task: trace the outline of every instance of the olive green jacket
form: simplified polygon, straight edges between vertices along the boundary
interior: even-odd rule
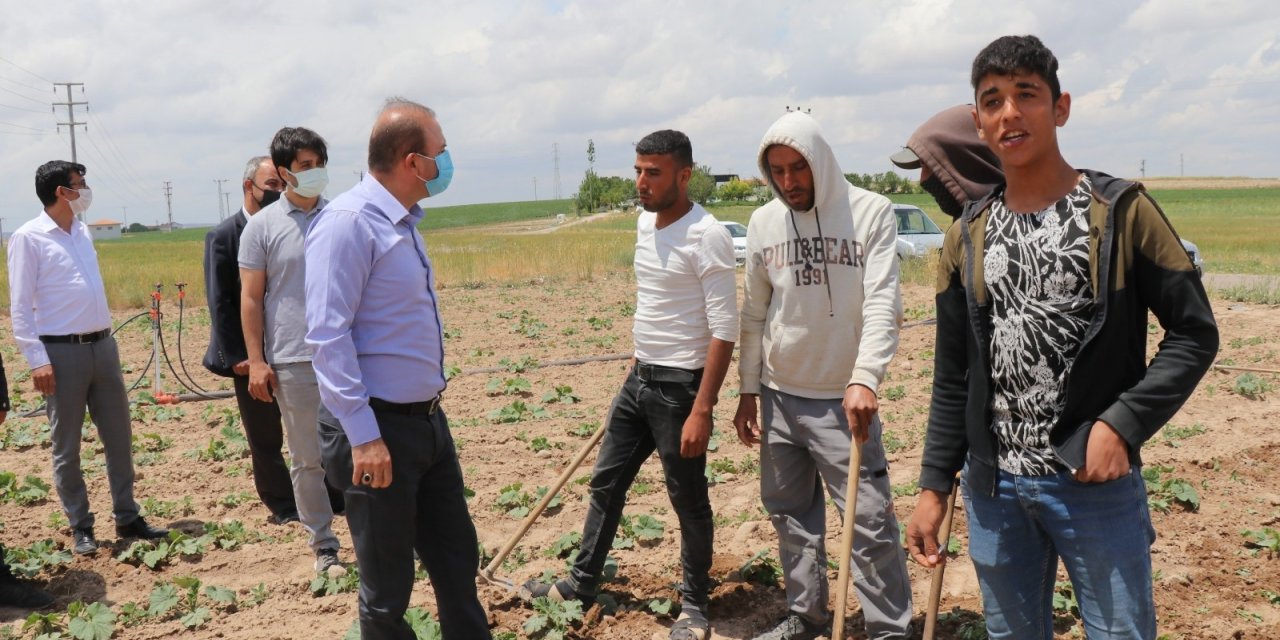
[[[1165,215],[1140,184],[1085,170],[1092,184],[1094,197],[1090,209],[1090,272],[1095,298],[1094,313],[1066,382],[1066,402],[1058,423],[1050,429],[1050,444],[1070,469],[1083,468],[1090,429],[1099,420],[1111,425],[1129,445],[1131,463],[1141,464],[1140,449],[1182,406],[1212,363],[1218,349],[1218,331],[1205,289],[1190,259]],[[991,309],[983,271],[986,223],[991,203],[1005,188],[1002,184],[984,199],[971,203],[946,233],[938,274],[936,302],[938,319],[933,391],[919,486],[949,494],[954,475],[968,462],[968,484],[974,489],[994,493],[998,451],[991,418],[992,381],[990,371]],[[1164,332],[1154,358],[1147,360],[1148,311],[1154,314]]]

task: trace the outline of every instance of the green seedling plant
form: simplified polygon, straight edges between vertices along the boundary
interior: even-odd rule
[[[550,416],[543,407],[531,407],[521,400],[515,400],[507,405],[489,412],[488,417],[494,424],[510,424],[517,423],[529,418],[545,418]]]
[[[36,576],[43,570],[63,565],[69,564],[72,559],[71,552],[61,548],[51,539],[44,539],[34,543],[28,547],[6,547],[3,560],[10,568],[12,572],[20,576],[30,578]]]
[[[548,487],[539,487],[531,494],[523,489],[522,483],[517,482],[502,487],[499,491],[499,496],[495,502],[495,510],[501,511],[512,518],[522,518],[528,515],[531,509],[548,491]],[[563,501],[557,495],[548,504],[547,511],[551,511],[561,506]]]
[[[576,553],[581,541],[581,533],[577,531],[571,531],[562,535],[553,542],[546,550],[544,554],[549,557],[565,558]]]
[[[586,438],[594,434],[596,430],[600,428],[600,424],[589,422],[583,422],[578,424],[578,425],[567,430],[568,434],[575,437]]]
[[[1181,427],[1173,425],[1169,425],[1162,429],[1162,439],[1165,445],[1176,448],[1182,446],[1181,441],[1205,433],[1207,430],[1203,424],[1196,423],[1188,427]]]
[[[594,330],[599,331],[612,328],[613,324],[613,318],[592,316],[587,318],[587,324]]]
[[[1266,378],[1258,376],[1253,373],[1244,373],[1236,378],[1232,386],[1232,391],[1236,394],[1252,400],[1263,400],[1269,392],[1276,390],[1274,384]]]
[[[566,640],[574,622],[581,621],[583,616],[582,603],[575,599],[560,601],[554,601],[546,597],[540,597],[533,600],[534,615],[527,620],[522,629],[531,640]]]
[[[769,549],[762,549],[749,558],[739,569],[739,573],[744,581],[751,582],[771,587],[777,587],[782,577],[782,571],[777,561],[771,554]]]
[[[536,358],[527,355],[515,360],[508,358],[503,358],[499,361],[499,365],[503,366],[506,370],[512,373],[522,373],[530,369],[537,367],[538,363]]]
[[[550,441],[546,436],[537,436],[529,441],[529,448],[532,452],[536,453],[553,449],[558,449],[563,447],[562,443]]]
[[[1275,558],[1280,552],[1280,531],[1270,527],[1264,527],[1257,530],[1250,530],[1246,529],[1241,531],[1241,535],[1246,538],[1246,545],[1259,550],[1266,551],[1269,557]]]
[[[1177,478],[1164,478],[1163,475],[1173,471],[1172,467],[1157,465],[1147,465],[1141,472],[1147,485],[1148,501],[1150,507],[1163,513],[1169,512],[1174,504],[1180,505],[1186,510],[1194,512],[1198,510],[1200,503],[1200,497],[1194,486],[1188,481]]]
[[[574,393],[572,387],[568,385],[556,385],[552,391],[548,391],[541,400],[545,404],[555,403],[568,404],[573,404],[581,402],[581,397]]]
[[[116,619],[116,614],[106,605],[100,602],[95,602],[87,604],[77,601],[69,605],[67,611],[68,621],[67,628],[71,637],[77,640],[109,640],[114,634]]]
[[[612,544],[612,549],[628,549],[633,548],[638,544],[655,543],[663,538],[664,524],[659,520],[648,514],[644,514],[634,517],[623,515],[620,521],[618,534]]]
[[[336,594],[353,592],[358,588],[360,583],[358,569],[355,565],[347,568],[347,572],[336,575],[331,575],[327,572],[317,574],[310,582],[308,588],[314,597],[331,596]]]
[[[7,425],[0,439],[0,449],[21,451],[36,446],[44,446],[50,442],[48,422],[38,423],[24,419],[16,419]]]
[[[15,473],[5,471],[0,473],[0,502],[12,502],[21,506],[29,506],[41,503],[47,499],[50,488],[49,484],[37,476],[31,475],[26,475],[23,481],[19,482]]]
[[[177,558],[195,558],[204,554],[211,539],[208,535],[192,538],[176,530],[171,530],[165,539],[155,542],[144,540],[137,540],[117,556],[117,561],[138,566],[144,566],[156,572]]]
[[[521,310],[517,324],[511,328],[514,332],[527,338],[535,339],[540,337],[543,331],[547,330],[547,325],[525,310]]]
[[[486,386],[486,393],[491,396],[498,395],[525,395],[531,392],[531,384],[526,378],[518,377],[498,378],[494,378],[489,380]]]

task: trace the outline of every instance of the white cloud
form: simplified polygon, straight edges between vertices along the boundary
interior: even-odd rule
[[[91,128],[76,137],[97,193],[93,216],[115,216],[127,205],[130,220],[152,222],[164,216],[161,182],[173,181],[176,220],[213,222],[218,215],[213,179],[237,177],[245,158],[264,151],[273,132],[286,124],[312,127],[330,142],[332,196],[356,181],[374,114],[385,97],[400,94],[437,109],[459,168],[453,187],[434,204],[530,199],[535,176],[540,198],[553,193],[552,145],[559,142],[561,192],[572,194],[586,164],[586,139],[595,140],[600,173],[630,175],[633,142],[652,130],[674,126],[691,134],[697,159],[718,171],[754,175],[758,139],[787,104],[813,108],[847,172],[886,171],[887,158],[922,120],[942,108],[972,99],[967,77],[972,56],[991,39],[1007,33],[1037,33],[1059,55],[1063,87],[1076,97],[1072,120],[1060,133],[1070,162],[1130,176],[1145,157],[1149,173],[1176,173],[1179,152],[1198,174],[1280,175],[1280,160],[1270,148],[1280,116],[1280,21],[1268,2],[1123,2],[1108,6],[1106,18],[1082,5],[1041,0],[1013,3],[955,0],[687,3],[525,2],[490,0],[452,5],[445,13],[426,3],[313,1],[301,2],[99,0],[54,13],[46,3],[19,1],[0,22],[0,56],[52,81],[84,81]],[[10,230],[37,211],[30,175],[43,160],[69,156],[66,135],[18,135],[53,131],[50,84],[0,61],[0,92],[0,128],[0,212]]]

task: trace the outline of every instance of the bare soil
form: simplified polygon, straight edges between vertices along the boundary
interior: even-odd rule
[[[354,592],[314,598],[307,588],[313,574],[304,531],[297,525],[270,525],[254,493],[247,459],[199,463],[187,454],[207,446],[233,400],[181,403],[185,415],[158,421],[150,410],[134,422],[134,434],[156,433],[172,439],[173,445],[138,470],[136,496],[180,503],[190,497],[193,512],[152,521],[197,532],[202,522],[239,520],[264,538],[229,551],[217,549],[154,571],[116,560],[124,545],[114,540],[101,454],[91,428],[86,443],[89,490],[104,550],[43,571],[36,579],[57,597],[57,611],[74,601],[102,601],[118,611],[125,601],[145,602],[155,583],[186,575],[248,595],[249,589],[262,582],[270,593],[262,605],[216,610],[205,626],[186,632],[176,619],[116,629],[116,638],[333,638],[342,636],[357,613]],[[1239,372],[1213,371],[1167,429],[1144,448],[1147,463],[1171,468],[1162,477],[1188,480],[1200,496],[1198,511],[1175,505],[1167,512],[1155,512],[1155,589],[1161,633],[1167,638],[1280,638],[1280,562],[1272,551],[1250,546],[1242,530],[1280,529],[1280,488],[1273,468],[1280,456],[1280,397],[1276,375],[1256,374],[1272,387],[1255,399],[1234,392]],[[502,487],[520,481],[526,490],[551,484],[586,438],[569,432],[599,422],[625,374],[625,360],[462,376],[451,381],[444,403],[456,438],[481,544],[492,554],[520,524],[496,505]],[[629,351],[633,282],[625,274],[577,284],[548,283],[442,291],[448,362],[466,371],[529,357],[545,362]],[[723,466],[710,493],[717,521],[712,612],[715,638],[747,639],[773,623],[786,610],[782,588],[744,581],[739,569],[761,549],[776,557],[776,536],[759,503],[756,451],[737,442],[731,426],[738,377],[732,368],[715,415],[718,434],[710,460]],[[665,524],[661,539],[615,551],[619,573],[605,591],[621,605],[614,613],[594,612],[573,637],[606,640],[665,638],[673,618],[650,611],[651,602],[673,598],[680,573],[677,523],[664,493],[660,466],[651,459],[632,490],[627,515],[651,514]],[[934,331],[928,324],[907,327],[881,396],[893,484],[907,494],[917,475],[930,388]],[[1225,364],[1280,369],[1280,315],[1275,307],[1216,303]],[[534,526],[499,573],[518,583],[544,573],[563,574],[567,562],[546,552],[560,536],[580,530],[585,511],[585,486],[571,481],[563,493],[564,502]],[[47,537],[69,546],[69,531],[53,517],[61,510],[53,492],[45,501],[26,507],[0,503],[1,539],[8,546],[26,546]],[[946,573],[940,638],[960,638],[962,623],[976,620],[981,604],[972,568],[962,550]],[[532,611],[499,585],[481,585],[481,594],[496,631],[518,632]],[[208,334],[206,314],[188,309],[182,344],[187,368],[207,389],[228,388],[198,365]],[[48,444],[0,450],[0,469],[52,481]],[[127,328],[119,334],[128,382],[138,377],[150,352],[149,331]],[[12,388],[28,400],[34,395],[8,336],[3,345]],[[905,290],[908,320],[931,317],[932,293],[923,286]],[[499,425],[489,415],[517,400],[547,413]],[[526,378],[531,391],[513,397],[486,391],[491,380]],[[930,575],[912,563],[916,612],[923,617]],[[431,584],[425,577],[416,583],[411,605],[435,611]],[[833,557],[840,540],[839,518],[829,506],[827,542]],[[570,404],[544,401],[544,395],[566,384],[581,401]],[[847,638],[863,638],[857,601],[852,599]],[[345,521],[336,525],[344,561],[354,561]],[[915,498],[905,494],[894,505],[900,521],[908,519]],[[1059,624],[1059,639],[1083,636],[1068,616]],[[0,608],[0,623],[20,623],[29,612]],[[170,355],[177,358],[172,308],[165,333]],[[965,513],[960,508],[955,517],[957,537],[966,542]],[[574,478],[587,478],[593,455]]]

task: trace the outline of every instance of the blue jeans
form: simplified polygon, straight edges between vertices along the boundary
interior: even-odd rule
[[[690,414],[702,377],[702,370],[692,371],[641,364],[631,372],[614,401],[613,412],[591,477],[589,505],[578,556],[572,569],[569,582],[582,598],[593,598],[626,503],[626,494],[643,464],[656,449],[662,464],[668,496],[679,521],[683,581],[679,588],[683,606],[700,608],[705,613],[709,595],[714,526],[705,473],[706,455],[683,459],[679,453],[683,424]]]
[[[1047,476],[1017,476],[999,470],[995,497],[972,492],[965,481],[963,488],[968,517],[970,554],[980,583],[988,633],[991,639],[1052,639],[1052,601],[1059,556],[1064,563],[1078,601],[1087,636],[1092,640],[1119,639],[1155,639],[1156,621],[1153,598],[1150,547],[1155,538],[1140,469],[1134,466],[1128,475],[1109,482],[1090,484],[1077,482],[1069,471]]]

